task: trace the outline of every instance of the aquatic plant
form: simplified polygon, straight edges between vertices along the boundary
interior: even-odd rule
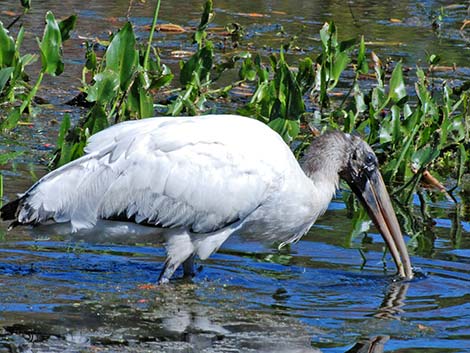
[[[64,66],[62,59],[62,43],[69,38],[70,31],[74,28],[77,16],[73,15],[60,22],[57,22],[52,12],[48,11],[45,18],[46,22],[42,40],[37,39],[40,53],[41,64],[42,66],[35,84],[31,87],[26,83],[27,76],[25,72],[25,67],[37,60],[37,54],[27,54],[23,56],[19,52],[24,36],[24,28],[21,27],[17,36],[16,41],[10,36],[7,30],[0,21],[0,41],[2,44],[0,47],[0,103],[7,102],[12,105],[18,101],[23,102],[18,106],[14,106],[8,110],[7,116],[0,123],[0,130],[11,129],[16,126],[22,115],[25,110],[31,111],[31,104],[33,100],[45,74],[56,76],[63,72]],[[29,8],[29,2],[24,2],[24,7]]]
[[[257,55],[253,61],[250,56],[244,61],[240,70],[240,77],[245,80],[249,80],[254,81],[257,77],[257,84],[256,89],[247,105],[237,111],[241,114],[253,117],[266,123],[283,137],[285,141],[289,143],[295,139],[299,133],[300,129],[300,121],[306,109],[303,97],[312,84],[314,79],[311,60],[308,57],[301,62],[297,71],[295,72],[291,69],[285,60],[282,49],[279,56],[271,55],[269,65],[263,66],[259,55]]]
[[[197,51],[187,62],[180,62],[180,82],[183,87],[174,101],[168,107],[168,114],[175,116],[180,115],[183,111],[193,115],[202,110],[206,101],[206,89],[211,83],[211,71],[213,67],[214,59],[214,47],[212,42],[206,39],[207,35],[206,30],[213,17],[213,9],[212,0],[205,2],[205,4],[200,23],[197,28],[194,34],[193,39],[194,44],[197,44]]]
[[[381,162],[384,178],[393,188],[393,193],[405,203],[409,202],[417,185],[431,168],[440,163],[444,163],[455,171],[454,175],[458,186],[467,167],[470,136],[470,131],[466,116],[468,109],[469,91],[456,92],[449,89],[444,81],[440,88],[423,69],[417,67],[414,87],[407,86],[403,74],[402,63],[396,63],[390,75],[386,73],[379,58],[371,51],[375,82],[368,81],[365,88],[360,87],[358,78],[369,73],[365,46],[363,37],[358,43],[353,40],[338,42],[335,24],[326,23],[320,31],[322,51],[313,64],[309,57],[301,61],[296,69],[290,68],[285,61],[282,49],[279,56],[271,56],[269,65],[264,66],[258,56],[254,62],[248,59],[243,62],[241,71],[244,76],[258,81],[254,94],[247,106],[239,111],[269,121],[270,114],[278,114],[285,118],[290,118],[299,123],[306,111],[304,102],[309,101],[313,118],[304,115],[305,120],[321,129],[328,127],[362,134],[376,150]],[[351,88],[339,99],[332,101],[330,96],[350,62],[355,75]],[[284,136],[284,131],[273,123],[273,128]],[[294,103],[295,108],[285,109]],[[438,96],[434,91],[443,92]],[[295,133],[290,139],[296,138]]]
[[[152,28],[146,44],[137,43],[130,21],[113,36],[101,61],[97,60],[91,44],[87,44],[86,63],[82,77],[90,73],[94,80],[90,83],[83,80],[83,91],[88,102],[92,103],[91,108],[86,116],[80,120],[77,126],[71,128],[69,117],[64,117],[60,131],[57,152],[52,162],[53,166],[59,166],[82,155],[88,137],[114,123],[131,119],[138,119],[154,116],[154,105],[152,93],[171,83],[173,75],[167,66],[161,63],[157,50],[150,56],[153,33],[160,6],[158,1],[155,8]],[[224,63],[214,64],[214,44],[207,39],[207,28],[213,18],[212,1],[206,1],[200,23],[193,36],[193,41],[197,46],[196,52],[185,62],[181,61],[179,81],[182,87],[172,91],[177,95],[164,107],[168,115],[197,114],[206,110],[205,104],[210,97],[223,95],[234,86],[231,85],[215,89],[212,86],[222,72],[234,66],[237,61],[242,59],[243,55],[234,56]]]
[[[91,107],[86,116],[82,118],[76,126],[71,127],[69,117],[65,116],[61,124],[57,145],[58,149],[52,161],[52,165],[59,166],[81,156],[88,137],[93,134],[111,125],[125,120],[146,118],[154,115],[154,104],[151,92],[167,85],[172,80],[173,75],[167,66],[160,63],[160,59],[156,52],[151,57],[149,52],[153,38],[152,32],[148,40],[147,46],[138,45],[132,25],[129,21],[116,33],[111,37],[102,60],[98,60],[91,44],[87,44],[86,61],[82,77],[86,77],[89,72],[94,79],[89,84],[84,78],[82,90]],[[158,17],[159,2],[154,13],[154,19]]]
[[[223,62],[217,63],[215,57],[215,47],[213,42],[207,39],[208,35],[207,30],[214,17],[212,0],[205,1],[205,3],[199,24],[194,33],[192,39],[197,48],[194,54],[186,61],[180,61],[180,71],[179,82],[182,86],[174,91],[177,95],[166,108],[166,114],[176,116],[183,114],[194,115],[208,111],[207,102],[222,96],[226,96],[228,92],[242,81],[236,82],[229,85],[215,88],[214,85],[219,79],[225,71],[234,68],[237,62],[249,57],[249,53],[238,53],[231,56]],[[232,37],[236,41],[238,40],[242,30],[239,26],[229,31]]]

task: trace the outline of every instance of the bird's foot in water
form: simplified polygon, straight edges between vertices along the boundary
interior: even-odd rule
[[[177,263],[168,258],[165,262],[157,282],[159,286],[160,285],[169,283],[171,278],[176,270],[180,265],[180,263]],[[183,271],[183,275],[182,279],[189,279],[193,278],[196,274],[194,267],[194,254],[189,257],[182,263]],[[202,266],[199,266],[197,270],[199,273],[202,269]]]
[[[176,270],[179,265],[179,264],[171,262],[168,258],[164,264],[163,268],[157,281],[157,284],[160,285],[168,283],[170,279]]]
[[[194,270],[194,255],[191,255],[190,257],[183,262],[183,278],[185,279],[189,278],[193,278],[195,275],[196,274]]]

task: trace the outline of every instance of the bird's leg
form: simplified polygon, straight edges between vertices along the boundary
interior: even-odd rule
[[[171,277],[178,267],[179,263],[174,262],[171,258],[167,258],[165,262],[162,270],[160,273],[157,283],[159,284],[163,284],[168,283]]]
[[[181,264],[181,262],[175,261],[175,258],[168,257],[165,262],[162,270],[159,276],[158,280],[158,284],[163,284],[168,283],[170,279],[174,273]],[[183,265],[183,278],[191,278],[195,276],[194,267],[194,261],[195,255],[191,254],[188,258],[184,260]]]
[[[195,254],[193,254],[183,262],[183,278],[191,278],[195,276],[194,265]]]
[[[166,234],[166,241],[165,245],[167,252],[167,257],[160,275],[158,281],[159,284],[167,283],[180,265],[183,264],[184,276],[188,275],[193,272],[192,270],[192,266],[194,259],[194,247],[192,243],[190,235],[186,231],[176,230],[175,232]]]

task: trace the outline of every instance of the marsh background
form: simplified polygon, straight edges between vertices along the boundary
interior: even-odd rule
[[[232,237],[219,252],[203,263],[203,270],[190,282],[177,282],[162,290],[147,285],[155,282],[164,259],[164,250],[146,238],[130,238],[126,242],[96,238],[83,241],[47,231],[42,233],[20,228],[6,234],[3,223],[0,247],[0,349],[7,351],[70,351],[248,352],[253,351],[306,352],[318,349],[324,352],[358,351],[359,344],[372,344],[387,352],[470,352],[470,226],[468,213],[463,206],[438,196],[426,200],[426,211],[432,221],[427,223],[426,245],[415,249],[412,262],[427,276],[408,283],[394,283],[391,271],[384,272],[382,239],[375,231],[353,237],[350,215],[340,193],[326,213],[300,242],[283,253]],[[325,21],[335,21],[342,40],[363,35],[367,46],[384,60],[402,61],[406,70],[405,79],[413,82],[415,64],[426,64],[431,54],[439,55],[442,69],[434,74],[436,80],[457,87],[470,78],[468,54],[470,33],[462,26],[468,15],[467,4],[432,1],[295,1],[215,1],[214,6],[216,17],[210,26],[222,28],[231,22],[239,23],[246,31],[236,50],[217,30],[210,37],[223,56],[237,50],[249,50],[267,57],[289,42],[286,59],[294,65],[298,58],[318,55],[321,45],[318,33]],[[32,1],[32,9],[21,20],[26,31],[22,52],[37,52],[36,39],[43,32],[45,12],[51,10],[58,19],[74,13],[79,17],[71,38],[64,45],[65,70],[59,77],[45,76],[37,95],[45,100],[35,108],[33,117],[0,138],[0,152],[23,151],[21,155],[1,167],[5,197],[11,199],[15,193],[22,192],[47,171],[47,162],[54,150],[60,121],[67,112],[75,123],[87,109],[64,104],[79,93],[86,40],[106,40],[127,21],[128,1],[65,1]],[[154,44],[159,50],[161,60],[177,74],[179,61],[195,51],[191,36],[200,19],[202,1],[162,1],[159,23],[175,23],[189,30],[184,33],[157,33]],[[130,14],[137,38],[146,39],[155,4],[134,2]],[[247,101],[243,91],[209,104],[209,109],[219,112],[232,112]],[[1,1],[0,20],[8,24],[21,9],[17,1]],[[34,79],[41,68],[38,64],[28,67],[28,74]],[[346,73],[339,84],[346,89],[354,79]],[[157,93],[161,101],[171,94],[171,86]],[[236,71],[224,78],[227,83],[236,78]],[[359,249],[364,253],[367,263],[363,261]],[[453,180],[442,180],[451,186]]]

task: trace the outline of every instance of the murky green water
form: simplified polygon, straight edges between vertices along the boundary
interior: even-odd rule
[[[0,351],[83,352],[109,351],[190,352],[313,352],[318,349],[324,352],[425,352],[470,352],[470,223],[467,215],[457,219],[455,206],[449,203],[433,204],[430,210],[435,222],[430,231],[434,246],[413,256],[413,262],[426,276],[408,283],[395,283],[393,277],[393,265],[387,256],[388,272],[384,271],[381,236],[369,233],[365,265],[357,249],[362,246],[362,239],[348,241],[351,224],[341,201],[337,200],[304,238],[283,254],[237,238],[230,239],[219,252],[203,263],[200,272],[192,282],[177,281],[168,286],[153,288],[164,258],[163,249],[149,240],[149,235],[132,237],[124,242],[110,231],[82,238],[61,236],[56,229],[35,230],[16,229],[5,236],[0,244]],[[436,74],[456,85],[469,78],[467,31],[459,29],[467,15],[467,7],[436,1],[404,1],[387,3],[375,1],[215,1],[217,27],[237,21],[247,28],[244,43],[267,55],[294,36],[299,50],[288,53],[292,57],[318,53],[318,31],[324,21],[335,19],[343,38],[364,33],[370,47],[382,57],[400,58],[410,67],[431,53],[440,54],[444,66],[456,65],[456,70]],[[107,38],[107,32],[123,25],[128,1],[83,2],[66,0],[59,2],[33,0],[34,9],[23,21],[28,31],[25,51],[35,46],[34,35],[42,32],[43,13],[51,8],[58,18],[76,12],[79,17],[78,27],[65,49],[66,69],[61,77],[46,80],[40,95],[55,104],[38,112],[32,126],[17,128],[9,139],[2,137],[0,151],[18,149],[28,152],[20,160],[3,168],[6,195],[10,198],[26,189],[34,180],[31,171],[39,175],[45,172],[38,159],[47,155],[55,141],[57,126],[50,123],[51,118],[59,120],[64,112],[69,112],[76,118],[84,112],[62,104],[77,93],[84,49],[82,37]],[[197,25],[202,1],[163,1],[160,19],[187,27]],[[175,50],[191,50],[187,34],[157,34],[163,62],[177,64]],[[147,36],[144,26],[151,22],[152,4],[136,3],[131,15],[139,36]],[[445,6],[441,29],[433,31],[432,23],[441,6]],[[0,11],[19,9],[16,1],[5,1],[0,4]],[[6,24],[12,18],[0,12],[0,19]]]

